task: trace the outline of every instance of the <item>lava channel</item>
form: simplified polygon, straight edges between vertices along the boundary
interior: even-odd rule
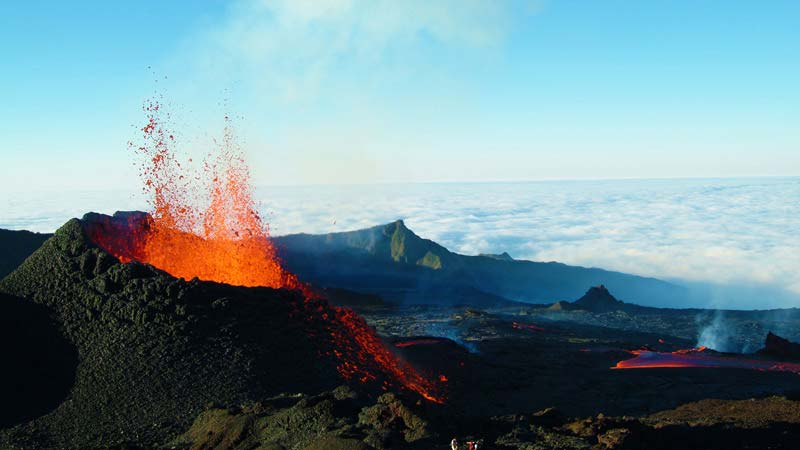
[[[632,358],[620,361],[611,369],[636,369],[659,368],[713,368],[746,369],[765,371],[774,371],[800,373],[800,363],[783,362],[746,358],[722,356],[717,356],[707,353],[703,347],[698,349],[680,350],[673,352],[658,352],[646,350],[633,350],[629,352],[636,356]]]

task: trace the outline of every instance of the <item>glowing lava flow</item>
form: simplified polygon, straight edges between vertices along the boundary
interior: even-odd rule
[[[686,350],[680,350],[673,352],[657,352],[645,350],[637,350],[629,351],[636,357],[618,362],[612,369],[635,369],[658,368],[724,368],[747,369],[766,371],[777,371],[792,372],[800,374],[800,363],[779,362],[766,360],[733,357],[713,356],[704,352],[705,348]]]
[[[534,331],[539,332],[544,331],[544,328],[535,325],[529,324],[525,324],[517,322],[512,322],[512,328],[514,329],[521,330]]]
[[[440,339],[426,338],[416,338],[418,339],[413,339],[396,342],[393,345],[398,348],[403,348],[420,345],[435,345],[444,342]]]
[[[315,292],[282,267],[268,233],[268,228],[256,211],[251,195],[249,170],[227,124],[217,157],[205,163],[201,176],[186,172],[171,150],[175,138],[164,128],[159,104],[153,102],[145,106],[148,122],[143,129],[143,143],[134,149],[146,157],[146,163],[140,167],[145,192],[150,197],[151,211],[148,215],[133,215],[114,217],[127,223],[90,224],[86,227],[87,235],[99,246],[124,262],[137,261],[149,264],[177,277],[189,280],[194,278],[241,286],[298,289],[307,298],[304,314],[325,319],[330,325],[327,332],[334,348],[331,352],[339,361],[337,368],[342,378],[358,380],[365,383],[381,381],[374,369],[382,372],[387,380],[383,385],[397,383],[433,402],[442,403],[443,399],[435,393],[437,386],[391,352],[362,318],[352,311],[326,305]],[[201,189],[192,186],[195,181],[201,183]]]

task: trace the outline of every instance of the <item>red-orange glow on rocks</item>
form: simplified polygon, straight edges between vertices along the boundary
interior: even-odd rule
[[[427,339],[424,338],[420,339],[414,339],[403,341],[399,341],[394,343],[393,345],[398,348],[402,348],[420,345],[432,345],[441,344],[443,340],[437,339]]]
[[[527,324],[516,322],[512,322],[512,328],[519,330],[523,330],[539,332],[544,331],[544,328],[531,324]]]
[[[148,122],[142,129],[142,144],[132,147],[147,161],[139,167],[145,191],[149,198],[151,210],[147,216],[131,215],[122,226],[97,225],[86,228],[89,236],[96,244],[124,262],[137,261],[149,264],[174,276],[187,280],[195,278],[240,286],[299,289],[307,299],[304,311],[298,311],[298,315],[329,321],[328,331],[333,350],[327,354],[338,358],[338,371],[343,378],[368,383],[397,384],[417,393],[430,401],[442,403],[443,399],[436,394],[437,386],[391,352],[364,320],[353,311],[324,304],[315,292],[282,267],[273,244],[269,238],[268,226],[257,213],[251,193],[249,170],[235,141],[227,116],[223,139],[218,143],[217,156],[206,160],[202,173],[193,173],[182,165],[173,150],[176,138],[165,128],[164,115],[158,103],[152,102],[144,107]]]

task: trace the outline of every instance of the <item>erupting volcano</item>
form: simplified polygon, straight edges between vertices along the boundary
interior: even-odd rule
[[[214,157],[209,156],[204,163],[204,174],[191,174],[177,158],[173,149],[175,142],[174,134],[166,129],[159,103],[151,102],[144,107],[148,122],[142,129],[142,143],[137,146],[128,144],[144,157],[145,161],[140,167],[140,174],[152,209],[145,224],[131,224],[130,232],[119,235],[92,233],[91,237],[99,245],[125,262],[133,260],[144,262],[185,280],[195,278],[235,285],[295,288],[300,287],[295,276],[283,270],[276,256],[275,248],[269,239],[268,228],[257,212],[251,195],[249,171],[237,146],[227,116],[223,138]]]
[[[159,103],[151,102],[144,107],[148,122],[142,129],[141,145],[130,145],[146,159],[139,169],[152,210],[147,214],[118,214],[111,220],[90,221],[85,224],[86,233],[98,246],[123,262],[137,261],[148,264],[184,280],[198,279],[240,286],[297,289],[308,299],[306,310],[296,312],[299,317],[318,314],[331,323],[328,332],[333,343],[333,350],[329,352],[339,359],[338,371],[343,378],[357,380],[364,383],[381,383],[384,389],[396,383],[434,402],[443,403],[436,385],[393,354],[361,317],[351,310],[316,306],[321,296],[282,267],[268,233],[268,226],[256,211],[251,191],[249,170],[236,143],[227,116],[223,139],[219,142],[217,155],[206,158],[201,174],[190,173],[187,165],[180,162],[173,150],[175,136],[168,130]]]

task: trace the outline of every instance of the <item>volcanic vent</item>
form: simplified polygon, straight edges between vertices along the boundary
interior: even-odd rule
[[[345,379],[355,379],[364,383],[382,383],[404,387],[432,401],[442,402],[433,391],[435,386],[413,368],[395,357],[361,318],[351,311],[337,307],[325,312],[315,305],[322,302],[315,292],[282,267],[268,233],[268,227],[256,210],[251,191],[249,169],[237,144],[227,115],[223,137],[219,143],[216,154],[207,156],[200,174],[192,171],[176,157],[174,136],[166,127],[165,117],[158,102],[145,104],[147,123],[142,129],[141,143],[133,148],[145,158],[140,168],[145,193],[149,195],[152,210],[150,214],[118,214],[112,219],[92,215],[85,222],[85,231],[94,243],[123,262],[136,261],[146,263],[184,280],[199,279],[241,286],[298,289],[310,303],[308,310],[298,316],[311,321],[310,315],[316,314],[331,325],[325,337],[334,343],[329,353],[339,358],[338,371]]]
[[[79,360],[73,386],[67,400],[50,413],[0,436],[0,444],[10,442],[16,445],[34,435],[36,446],[82,448],[115,445],[127,442],[156,445],[183,428],[208,404],[240,405],[284,392],[317,392],[349,381],[368,390],[404,390],[441,403],[435,384],[393,354],[364,321],[352,311],[331,306],[280,265],[264,224],[256,212],[250,193],[248,172],[227,128],[218,155],[205,162],[203,174],[186,173],[169,147],[175,138],[161,126],[158,104],[149,104],[142,144],[135,149],[146,157],[141,169],[146,193],[151,194],[151,213],[88,214],[65,224],[14,272],[0,282],[0,290],[47,306],[65,339],[78,350]],[[196,187],[186,180],[200,180]]]

